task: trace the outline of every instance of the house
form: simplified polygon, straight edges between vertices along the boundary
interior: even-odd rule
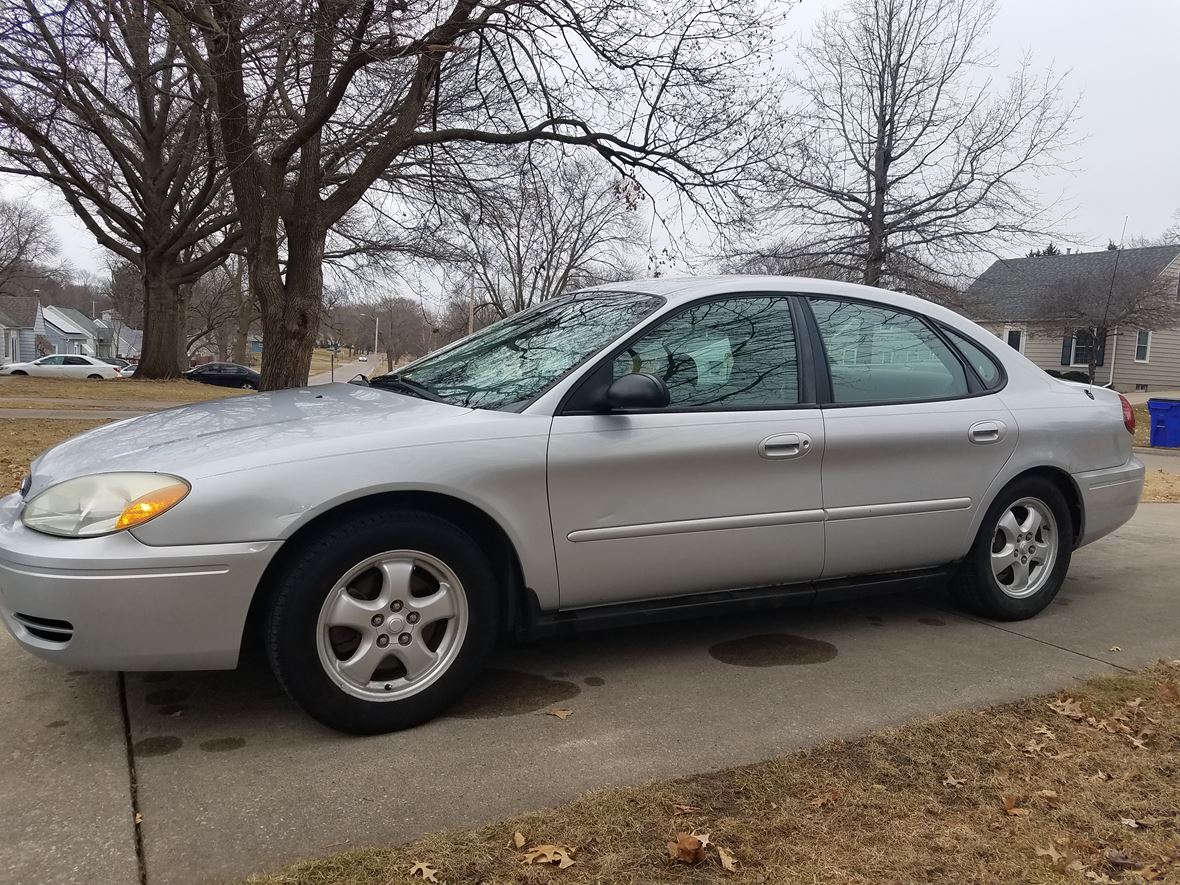
[[[49,340],[55,353],[98,356],[98,334],[92,322],[76,309],[47,306],[43,310],[45,326],[45,335]]]
[[[129,328],[114,311],[105,310],[100,318],[93,321],[98,335],[100,356],[107,357],[117,357],[127,359],[137,359],[140,355],[142,344],[142,331]]]
[[[45,335],[45,326],[42,307],[35,296],[0,295],[0,363],[32,361],[41,355],[38,351],[38,338]]]
[[[1091,356],[1097,356],[1095,382],[1122,391],[1180,390],[1180,245],[1174,245],[996,260],[966,291],[962,311],[1045,370],[1057,373],[1088,373]],[[1106,329],[1096,329],[1104,315],[1110,318]]]

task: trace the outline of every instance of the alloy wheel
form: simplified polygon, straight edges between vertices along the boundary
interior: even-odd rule
[[[1002,513],[995,526],[990,557],[992,574],[1000,590],[1008,596],[1019,599],[1034,595],[1042,589],[1050,578],[1057,558],[1058,536],[1057,522],[1050,507],[1038,498],[1025,497],[1013,502]]]

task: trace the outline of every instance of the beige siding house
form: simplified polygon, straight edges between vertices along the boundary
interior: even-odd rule
[[[1113,282],[1114,315],[1121,304],[1143,298],[1140,290],[1149,286],[1153,296],[1176,302],[1180,314],[1180,245],[1084,253],[1077,253],[996,261],[966,292],[964,312],[1045,370],[1062,375],[1087,372],[1091,347],[1098,346],[1096,382],[1123,392],[1180,390],[1180,323],[1161,328],[1145,320],[1110,326],[1104,337],[1095,337],[1080,316],[1093,316],[1093,305],[1071,316],[1069,292],[1076,287],[1079,303],[1096,297],[1105,300]],[[1167,312],[1158,309],[1142,311],[1145,316]]]

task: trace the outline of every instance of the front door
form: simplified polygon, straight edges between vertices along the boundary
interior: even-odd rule
[[[826,435],[823,480],[827,525],[824,578],[941,565],[963,556],[970,545],[969,528],[976,510],[989,505],[983,496],[1015,448],[1018,434],[1014,419],[997,395],[988,391],[1000,381],[999,371],[979,347],[953,333],[939,334],[924,318],[878,305],[850,300],[813,298],[811,302],[829,364],[832,402],[823,410]]]
[[[31,364],[28,371],[31,376],[52,377],[60,377],[64,372],[63,364],[65,360],[65,356],[60,354],[55,354],[38,359]]]
[[[820,468],[825,446],[822,415],[801,383],[791,297],[750,295],[695,302],[671,315],[618,352],[598,370],[618,377],[631,371],[657,375],[668,385],[672,400],[667,408],[612,414],[577,414],[577,398],[553,420],[548,457],[548,491],[563,608],[807,581],[818,576],[823,566],[824,536]]]

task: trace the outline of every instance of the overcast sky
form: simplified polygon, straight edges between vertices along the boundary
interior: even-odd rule
[[[1180,83],[1180,2],[1176,0],[1124,0],[1119,4],[1096,0],[1000,0],[1000,12],[989,41],[997,50],[998,75],[1010,70],[1025,52],[1031,52],[1037,68],[1051,65],[1069,73],[1069,88],[1081,97],[1075,169],[1041,184],[1051,197],[1063,192],[1074,211],[1068,226],[1077,239],[1058,244],[1092,250],[1120,237],[1124,216],[1129,216],[1127,234],[1156,235],[1168,226],[1172,213],[1180,207],[1180,120],[1176,110],[1175,90]],[[105,255],[84,228],[56,200],[38,198],[56,213],[55,222],[66,258],[80,269],[105,273]],[[789,32],[794,40],[806,34],[823,10],[839,6],[839,0],[805,0],[790,13]],[[2,181],[4,197],[22,194],[20,182]]]

